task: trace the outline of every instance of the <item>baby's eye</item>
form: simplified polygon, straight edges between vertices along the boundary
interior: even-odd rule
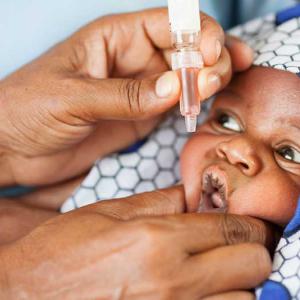
[[[285,146],[277,150],[277,153],[287,160],[300,164],[300,152],[289,146]]]
[[[237,132],[242,132],[242,129],[240,125],[237,120],[233,117],[229,115],[226,113],[220,113],[217,117],[217,119],[216,120],[219,125],[226,129]]]

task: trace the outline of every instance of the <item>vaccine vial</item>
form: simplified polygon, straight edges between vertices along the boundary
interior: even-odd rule
[[[172,70],[177,71],[180,79],[182,92],[180,102],[180,108],[181,114],[185,117],[185,121],[187,132],[195,132],[197,124],[197,117],[200,113],[200,99],[198,89],[198,75],[201,68],[203,68],[203,60],[200,51],[201,25],[199,7],[199,0],[168,0],[169,16],[172,39],[173,46],[175,50],[172,54],[171,58],[172,64]]]

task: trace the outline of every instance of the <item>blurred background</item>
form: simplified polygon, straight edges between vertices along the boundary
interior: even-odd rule
[[[167,5],[167,0],[59,0],[0,0],[0,79],[2,79],[7,75],[38,56],[56,43],[62,40],[82,26],[90,21],[107,14],[139,10],[147,8]],[[200,5],[202,10],[214,17],[227,29],[232,26],[267,13],[279,10],[297,3],[295,0],[201,0]]]

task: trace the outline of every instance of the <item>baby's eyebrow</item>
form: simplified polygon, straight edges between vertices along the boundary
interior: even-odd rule
[[[300,117],[292,117],[284,120],[284,117],[282,120],[284,125],[285,123],[287,126],[288,127],[295,130],[300,131]]]
[[[300,133],[300,117],[293,116],[289,116],[285,115],[287,116],[282,116],[277,119],[273,121],[273,126],[278,129],[280,128],[284,130],[287,133],[295,134],[299,135]]]
[[[242,97],[242,95],[241,95],[236,91],[233,89],[229,87],[230,88],[226,88],[224,91],[220,92],[219,96],[220,95],[223,96],[227,96],[236,98],[241,99]]]
[[[299,124],[290,123],[290,126],[300,131],[300,121],[299,119]]]

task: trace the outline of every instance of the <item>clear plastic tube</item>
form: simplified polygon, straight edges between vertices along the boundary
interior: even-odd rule
[[[200,42],[201,26],[199,8],[199,0],[168,0],[170,25],[172,34],[173,47],[176,49],[171,58],[172,62],[172,69],[177,71],[181,82],[182,96],[181,94],[180,107],[181,113],[185,118],[187,132],[192,132],[196,131],[197,117],[200,113],[200,101],[197,82],[200,69],[203,67],[203,60],[199,50]]]
[[[198,81],[199,68],[182,68],[178,70],[178,71],[181,82],[181,86],[182,92],[180,102],[180,108],[181,114],[185,117],[185,121],[187,132],[195,132],[197,123],[197,117],[200,113],[200,103],[197,80]]]
[[[196,33],[178,32],[173,35],[173,39],[174,47],[177,51],[172,54],[172,69],[177,71],[180,79],[182,92],[180,102],[180,110],[185,119],[186,128],[187,132],[195,132],[197,124],[197,117],[200,113],[200,98],[198,88],[198,75],[200,70],[203,66],[203,62],[201,54],[198,49],[199,41],[199,35]]]

